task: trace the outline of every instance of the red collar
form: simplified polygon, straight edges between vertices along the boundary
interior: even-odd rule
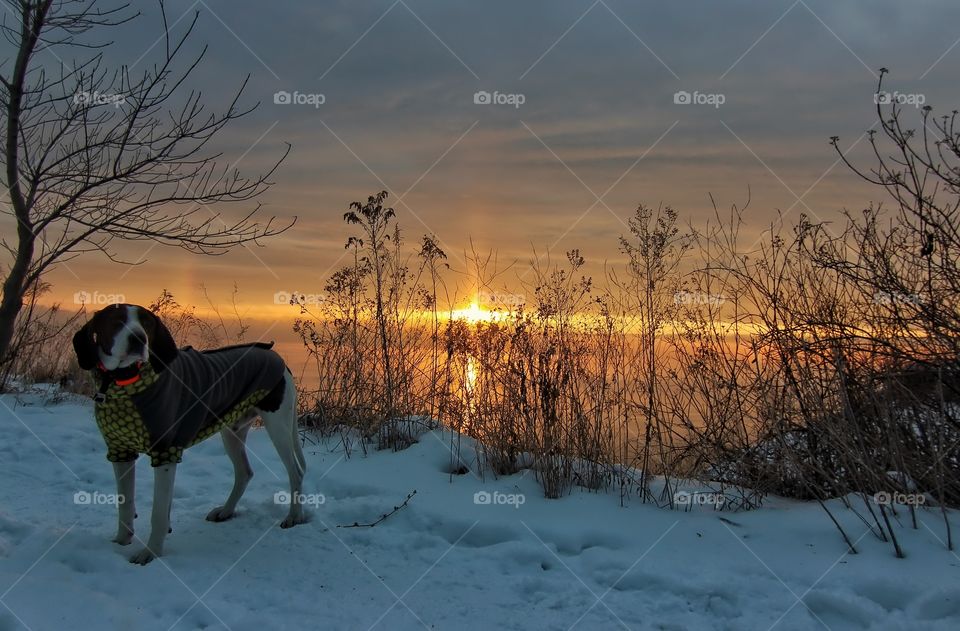
[[[126,386],[131,385],[139,381],[141,377],[140,372],[142,362],[138,361],[137,364],[113,371],[108,371],[102,363],[98,361],[98,369],[105,374],[113,374],[114,383],[119,386]],[[122,376],[116,373],[122,373]],[[131,368],[133,371],[131,375]]]

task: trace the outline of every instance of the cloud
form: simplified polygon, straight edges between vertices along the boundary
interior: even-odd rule
[[[882,64],[894,70],[889,80],[906,89],[929,92],[929,102],[947,111],[960,102],[954,78],[960,59],[960,46],[944,57],[922,81],[918,79],[955,41],[960,5],[940,0],[919,7],[901,2],[845,3],[817,0],[767,2],[687,0],[665,3],[625,1],[466,1],[286,2],[275,6],[247,0],[208,2],[197,5],[201,14],[190,52],[208,45],[207,60],[189,86],[203,91],[205,101],[221,106],[249,73],[245,103],[262,102],[254,114],[232,126],[214,147],[245,170],[263,170],[292,142],[292,155],[276,175],[276,185],[263,199],[267,213],[302,218],[295,230],[255,252],[286,271],[323,272],[339,257],[346,232],[341,216],[348,203],[387,186],[399,194],[416,185],[399,210],[411,237],[429,229],[461,249],[469,236],[512,252],[549,244],[577,220],[594,200],[578,178],[599,194],[607,188],[675,122],[676,126],[613,191],[607,201],[622,217],[639,201],[673,203],[683,214],[698,218],[709,212],[708,192],[728,201],[741,200],[748,185],[754,191],[754,218],[760,225],[796,201],[779,179],[801,194],[837,160],[826,140],[835,134],[852,143],[873,121],[874,70]],[[139,19],[117,31],[116,44],[105,50],[105,62],[116,65],[139,57],[160,35],[152,4]],[[867,201],[872,192],[840,166],[810,195],[824,214]],[[237,275],[267,284],[272,277],[254,257],[243,251],[224,269],[205,259],[176,256],[178,263],[211,273],[183,274],[184,283],[200,276],[230,284]],[[605,211],[581,221],[568,237],[586,250],[609,252],[622,226]],[[725,95],[722,107],[677,106],[672,96],[679,90]],[[475,105],[472,95],[479,90],[524,95],[522,107]],[[319,107],[274,104],[273,96],[278,90],[325,95]],[[194,5],[188,0],[167,2],[172,22]],[[149,269],[160,270],[172,252],[159,248]],[[140,64],[153,63],[156,48]],[[160,283],[159,271],[146,283]]]

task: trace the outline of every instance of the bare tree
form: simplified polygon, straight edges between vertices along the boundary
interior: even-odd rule
[[[126,24],[140,16],[126,5],[102,9],[95,0],[3,0],[7,6],[0,31],[15,51],[13,59],[0,66],[0,107],[4,115],[2,159],[9,204],[4,210],[16,220],[16,241],[1,241],[13,260],[4,278],[0,314],[0,361],[8,360],[17,317],[27,292],[50,267],[86,252],[100,252],[118,262],[113,240],[152,241],[203,254],[222,254],[233,247],[284,232],[293,222],[276,225],[274,217],[262,222],[255,218],[260,204],[240,218],[225,220],[209,207],[220,202],[243,202],[256,198],[270,186],[269,179],[288,151],[263,175],[243,177],[209,144],[228,124],[253,110],[239,105],[246,79],[223,111],[213,112],[203,105],[201,92],[187,89],[186,82],[201,63],[207,48],[189,58],[184,47],[198,20],[197,11],[179,36],[173,33],[160,0],[162,56],[136,76],[129,65],[110,70],[104,62],[104,51],[111,43],[88,40],[98,32]]]

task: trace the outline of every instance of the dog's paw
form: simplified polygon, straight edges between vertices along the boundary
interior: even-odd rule
[[[221,522],[229,520],[235,516],[235,512],[232,510],[228,510],[223,506],[215,508],[208,513],[206,517],[206,521],[217,522]]]
[[[133,534],[128,532],[124,532],[123,534],[117,534],[112,540],[112,542],[122,546],[128,545],[132,542]]]
[[[280,527],[284,529],[290,528],[300,524],[306,523],[308,520],[306,514],[302,513],[296,515],[290,514],[281,522]]]
[[[145,565],[149,563],[158,556],[148,548],[145,547],[130,557],[130,563],[141,565]]]

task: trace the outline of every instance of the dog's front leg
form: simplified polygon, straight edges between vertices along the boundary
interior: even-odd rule
[[[117,462],[113,465],[116,479],[118,516],[118,524],[117,533],[113,541],[121,545],[127,545],[131,543],[134,533],[135,505],[135,461],[131,460],[127,462]]]
[[[154,467],[154,494],[151,521],[151,533],[146,547],[130,558],[131,563],[144,565],[163,554],[164,541],[170,527],[170,513],[173,496],[176,468],[176,464],[168,464]]]

